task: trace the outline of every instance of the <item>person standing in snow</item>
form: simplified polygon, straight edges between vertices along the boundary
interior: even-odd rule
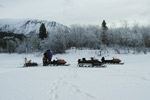
[[[46,53],[46,51],[43,55],[43,66],[47,66],[48,64]]]
[[[101,60],[103,63],[105,60],[105,58],[103,56]]]
[[[51,62],[52,56],[53,56],[51,51],[49,50],[47,50],[46,53],[46,55],[48,63],[49,65]]]
[[[47,50],[43,55],[43,66],[46,66],[51,63],[52,55],[51,51],[49,50]]]

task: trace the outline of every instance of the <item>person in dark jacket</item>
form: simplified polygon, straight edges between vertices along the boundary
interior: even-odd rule
[[[51,51],[49,50],[47,50],[43,55],[43,66],[46,66],[50,64],[51,63],[52,55]]]
[[[105,58],[103,56],[101,60],[103,63],[105,60]]]
[[[51,51],[49,50],[47,50],[46,53],[47,60],[50,65],[52,57],[53,56]]]

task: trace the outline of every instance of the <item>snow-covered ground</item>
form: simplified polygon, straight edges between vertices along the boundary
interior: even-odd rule
[[[54,55],[53,59],[57,57],[65,59],[65,60],[72,65],[68,66],[52,66],[42,67],[42,55],[38,56],[33,55],[29,54],[27,56],[28,59],[33,59],[31,60],[40,64],[38,67],[29,67],[23,68],[24,56],[23,54],[0,54],[0,100],[150,100],[150,59],[149,61],[150,54],[145,55],[145,54],[134,55],[130,54],[123,54],[119,55],[115,54],[109,54],[106,58],[116,57],[121,59],[126,64],[122,65],[109,65],[105,68],[81,68],[77,67],[77,61],[79,58],[86,57],[88,60],[91,56],[96,58],[101,59],[101,57],[97,55],[97,51],[93,50],[68,50],[66,54],[62,54]]]

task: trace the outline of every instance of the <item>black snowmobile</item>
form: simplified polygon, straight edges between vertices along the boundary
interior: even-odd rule
[[[104,63],[96,59],[94,59],[93,57],[89,60],[84,59],[86,58],[78,59],[78,66],[81,67],[107,67],[103,64]]]

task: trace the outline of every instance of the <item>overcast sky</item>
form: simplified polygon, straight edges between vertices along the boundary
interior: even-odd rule
[[[107,22],[125,20],[133,21],[134,20],[141,23],[144,22],[148,22],[150,19],[150,0],[0,0],[0,19],[10,18],[15,19],[40,19],[44,20],[55,21],[66,25],[75,24],[80,24],[84,25],[91,24],[100,24],[104,18]]]

